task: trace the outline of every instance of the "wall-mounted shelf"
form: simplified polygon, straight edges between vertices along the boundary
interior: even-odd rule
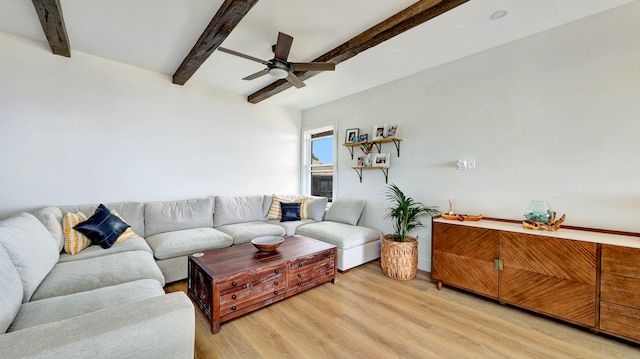
[[[350,167],[355,170],[359,177],[360,183],[362,183],[362,172],[363,170],[374,169],[380,169],[383,173],[385,177],[385,183],[389,184],[388,183],[388,175],[389,167],[383,166],[357,166],[353,167]]]
[[[398,158],[400,155],[400,143],[403,139],[396,137],[387,137],[389,138],[375,139],[370,141],[360,142],[346,143],[342,145],[347,147],[351,155],[351,159],[353,160],[354,156],[353,152],[355,147],[359,147],[364,144],[369,143],[373,143],[376,147],[378,153],[381,153],[381,144],[386,143],[393,142],[396,148]]]

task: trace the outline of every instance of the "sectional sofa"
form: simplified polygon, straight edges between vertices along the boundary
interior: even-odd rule
[[[269,235],[304,235],[336,245],[338,249],[338,269],[344,271],[380,256],[380,235],[378,231],[357,225],[366,205],[363,200],[337,199],[327,209],[327,199],[322,197],[303,197],[292,195],[256,195],[252,196],[222,196],[163,202],[126,202],[106,204],[109,209],[116,211],[135,233],[133,237],[105,249],[95,244],[73,255],[63,252],[65,238],[61,222],[67,212],[81,212],[89,216],[96,211],[97,205],[49,207],[30,213],[23,213],[0,222],[0,326],[0,338],[0,358],[26,357],[119,357],[192,358],[195,327],[193,305],[183,293],[164,294],[164,284],[187,278],[187,256],[192,253],[246,243],[257,237]],[[301,202],[301,218],[284,222],[272,215],[281,202]]]

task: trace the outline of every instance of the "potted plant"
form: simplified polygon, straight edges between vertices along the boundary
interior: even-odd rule
[[[381,259],[381,265],[383,273],[392,278],[402,280],[409,280],[415,278],[417,273],[418,255],[418,237],[410,237],[409,232],[415,228],[423,226],[422,218],[439,214],[435,207],[426,206],[410,197],[406,196],[396,184],[390,184],[384,192],[386,200],[391,202],[392,206],[388,208],[384,219],[392,219],[395,233],[382,236]]]

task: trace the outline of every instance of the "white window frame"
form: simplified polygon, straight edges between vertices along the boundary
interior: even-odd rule
[[[336,122],[331,122],[329,123],[317,124],[305,127],[302,128],[301,155],[301,194],[306,195],[311,195],[311,166],[312,168],[311,137],[314,134],[329,131],[333,131],[333,183],[332,194],[333,198],[337,198],[337,191],[338,187],[337,182],[337,171],[338,167],[337,160],[337,145],[338,139],[337,135],[338,131]]]

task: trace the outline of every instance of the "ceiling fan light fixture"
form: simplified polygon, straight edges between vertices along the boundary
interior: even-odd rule
[[[287,70],[280,68],[270,68],[269,71],[269,75],[270,75],[275,78],[279,79],[283,79],[287,77],[289,72]]]

